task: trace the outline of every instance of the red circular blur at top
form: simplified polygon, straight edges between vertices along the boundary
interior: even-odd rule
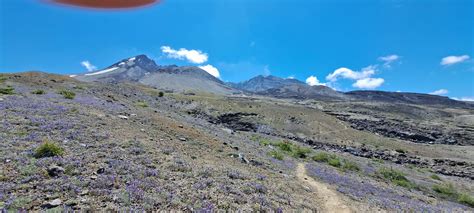
[[[121,9],[141,7],[150,5],[155,4],[160,2],[160,0],[50,0],[50,2],[55,3],[66,5],[70,5],[75,6],[91,8],[106,9]]]

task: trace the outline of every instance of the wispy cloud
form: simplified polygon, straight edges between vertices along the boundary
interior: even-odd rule
[[[370,66],[363,69],[360,72],[354,71],[348,68],[343,67],[335,70],[335,71],[327,76],[326,79],[333,82],[336,81],[341,78],[348,79],[356,80],[360,79],[367,78],[375,74],[375,66]]]
[[[435,95],[445,95],[449,93],[450,92],[446,89],[441,89],[434,91],[428,94]]]
[[[360,79],[355,82],[352,86],[356,88],[363,89],[374,89],[380,87],[385,81],[384,79],[380,78],[363,78],[365,79]]]
[[[208,61],[208,57],[207,53],[204,53],[200,50],[189,50],[184,48],[180,48],[179,50],[174,49],[169,46],[162,46],[161,49],[162,53],[163,53],[169,58],[177,59],[182,60],[186,60],[191,63],[197,64],[201,64],[206,62]]]
[[[460,101],[474,102],[474,97],[463,97],[459,98],[453,97],[452,99]]]
[[[322,85],[327,85],[324,83],[322,83],[318,80],[316,76],[310,76],[306,79],[306,83],[311,86]]]
[[[446,66],[452,65],[454,64],[461,63],[469,59],[471,57],[467,55],[462,55],[460,56],[449,56],[442,58],[441,62],[440,63],[441,65]]]
[[[378,60],[384,62],[383,66],[387,68],[391,68],[391,64],[395,62],[400,59],[400,56],[395,54],[391,54],[393,55],[383,56],[378,58]]]
[[[82,61],[81,64],[84,68],[85,67],[88,72],[91,72],[97,70],[97,67],[93,65],[93,64],[86,60],[87,61]]]
[[[220,74],[219,70],[215,67],[211,65],[207,64],[209,65],[201,66],[198,67],[204,70],[210,74],[211,75],[217,78],[220,78]]]
[[[377,65],[372,65],[362,69],[361,71],[354,71],[348,68],[343,67],[336,70],[325,78],[330,82],[326,85],[335,85],[335,82],[340,79],[346,79],[355,80],[356,82],[352,84],[353,87],[361,89],[374,89],[381,86],[385,81],[383,78],[371,78],[376,73],[377,69]]]

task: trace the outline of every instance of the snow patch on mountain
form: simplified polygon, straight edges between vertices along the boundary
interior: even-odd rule
[[[98,72],[85,74],[86,76],[90,76],[102,74],[106,73],[111,72],[118,69],[118,67],[114,67],[112,68],[106,69]]]

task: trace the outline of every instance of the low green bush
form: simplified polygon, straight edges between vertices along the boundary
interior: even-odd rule
[[[287,153],[293,157],[298,158],[305,158],[311,153],[311,149],[310,149],[306,147],[302,147],[298,145],[293,144],[290,142],[284,141],[276,143],[269,141],[268,142],[264,141],[264,143],[268,143],[269,144],[274,145],[280,149],[282,151],[283,151]]]
[[[295,146],[292,151],[292,153],[293,157],[298,158],[305,158],[309,156],[307,155],[311,153],[311,149],[305,147]]]
[[[319,162],[328,162],[331,157],[328,153],[322,152],[320,152],[318,153],[312,157],[313,160]]]
[[[287,152],[291,152],[293,151],[293,147],[291,143],[289,142],[280,142],[276,144],[278,148],[279,146],[280,150]]]
[[[459,195],[459,196],[457,200],[460,203],[465,204],[469,206],[474,208],[474,197],[471,196],[467,194],[463,194]]]
[[[344,159],[342,169],[346,171],[360,171],[360,168],[358,164],[357,163],[345,160]]]
[[[407,152],[403,149],[396,149],[395,151],[399,153],[405,153]]]
[[[283,160],[284,158],[283,152],[282,154],[281,152],[274,150],[273,150],[269,152],[268,155],[278,160]]]
[[[383,178],[388,180],[393,183],[399,186],[401,186],[407,188],[412,188],[416,187],[415,184],[414,184],[407,179],[404,173],[401,172],[396,170],[385,168],[383,168],[379,170],[379,172]]]
[[[41,95],[45,94],[45,91],[43,90],[37,89],[39,90],[35,90],[31,92],[32,94]]]
[[[335,167],[340,168],[344,171],[356,171],[354,172],[360,171],[360,168],[358,164],[344,159],[341,160],[337,155],[324,152],[320,152],[318,153],[312,157],[312,160],[319,162],[327,163],[329,165]]]
[[[434,185],[432,188],[433,190],[439,194],[444,197],[452,197],[457,195],[457,193],[455,189],[452,184],[445,184],[443,185]]]
[[[63,95],[64,98],[69,99],[74,99],[76,95],[74,92],[67,90],[62,90],[58,92],[59,94]]]
[[[145,108],[149,106],[148,105],[146,102],[142,101],[138,101],[137,103],[136,101],[136,106]]]
[[[339,158],[331,158],[333,159],[329,159],[328,163],[329,165],[335,167],[339,167],[337,168],[341,167],[341,160],[340,162]]]
[[[271,145],[274,143],[270,140],[266,139],[261,139],[260,141],[259,139],[259,144],[262,146],[266,146]]]
[[[13,95],[14,93],[14,88],[10,86],[8,86],[4,88],[0,88],[0,94],[5,95]]]
[[[468,194],[464,193],[460,193],[456,190],[452,184],[444,184],[442,185],[435,185],[432,187],[433,191],[434,191],[443,198],[457,201],[458,202],[467,205],[471,207],[474,207],[474,197]]]
[[[434,174],[433,173],[430,177],[435,180],[442,180],[438,175]]]
[[[51,157],[58,156],[62,156],[64,152],[64,150],[60,147],[54,143],[50,142],[45,142],[42,144],[35,150],[34,157],[37,158]]]
[[[163,97],[164,96],[164,92],[160,91],[158,94],[159,97]]]

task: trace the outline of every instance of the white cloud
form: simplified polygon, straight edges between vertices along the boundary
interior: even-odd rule
[[[465,97],[457,98],[453,97],[452,99],[460,101],[474,102],[474,97]]]
[[[364,89],[374,89],[381,86],[385,81],[384,79],[380,78],[364,78],[356,81],[352,86],[357,88]]]
[[[459,63],[461,63],[469,59],[470,57],[467,55],[463,55],[461,56],[448,56],[443,58],[440,63],[442,65],[447,66]]]
[[[178,50],[172,49],[171,47],[167,46],[162,46],[161,49],[164,54],[169,58],[177,59],[182,60],[186,60],[189,62],[197,64],[201,64],[207,62],[208,58],[208,57],[207,53],[203,53],[202,51],[198,50],[188,50],[184,48],[182,48]]]
[[[88,61],[83,61],[82,60],[81,65],[86,68],[88,72],[91,72],[97,70],[97,67],[92,64]]]
[[[204,70],[210,74],[211,75],[212,75],[217,78],[220,78],[220,74],[219,70],[215,67],[211,65],[207,65],[203,66],[200,66],[198,67]]]
[[[306,79],[306,83],[311,86],[321,85],[325,85],[325,84],[320,82],[317,78],[316,76],[311,76]]]
[[[384,67],[390,68],[392,63],[400,59],[400,56],[393,54],[394,55],[383,56],[378,58],[379,60],[384,62]]]
[[[367,78],[368,78],[375,74],[376,68],[376,66],[370,66],[365,68],[364,68],[359,72],[343,67],[336,70],[332,73],[327,76],[326,78],[327,80],[332,82],[336,81],[340,78],[342,78],[356,80]]]
[[[449,93],[449,91],[445,89],[441,89],[434,91],[428,94],[435,95],[445,95]]]
[[[352,84],[353,87],[363,89],[374,89],[382,85],[386,81],[382,78],[371,78],[377,71],[377,65],[371,65],[364,68],[360,71],[354,71],[348,68],[343,67],[336,70],[332,73],[327,76],[326,78],[329,82],[325,84],[326,86],[335,87],[337,80],[342,79],[346,79],[355,80],[356,82]]]

